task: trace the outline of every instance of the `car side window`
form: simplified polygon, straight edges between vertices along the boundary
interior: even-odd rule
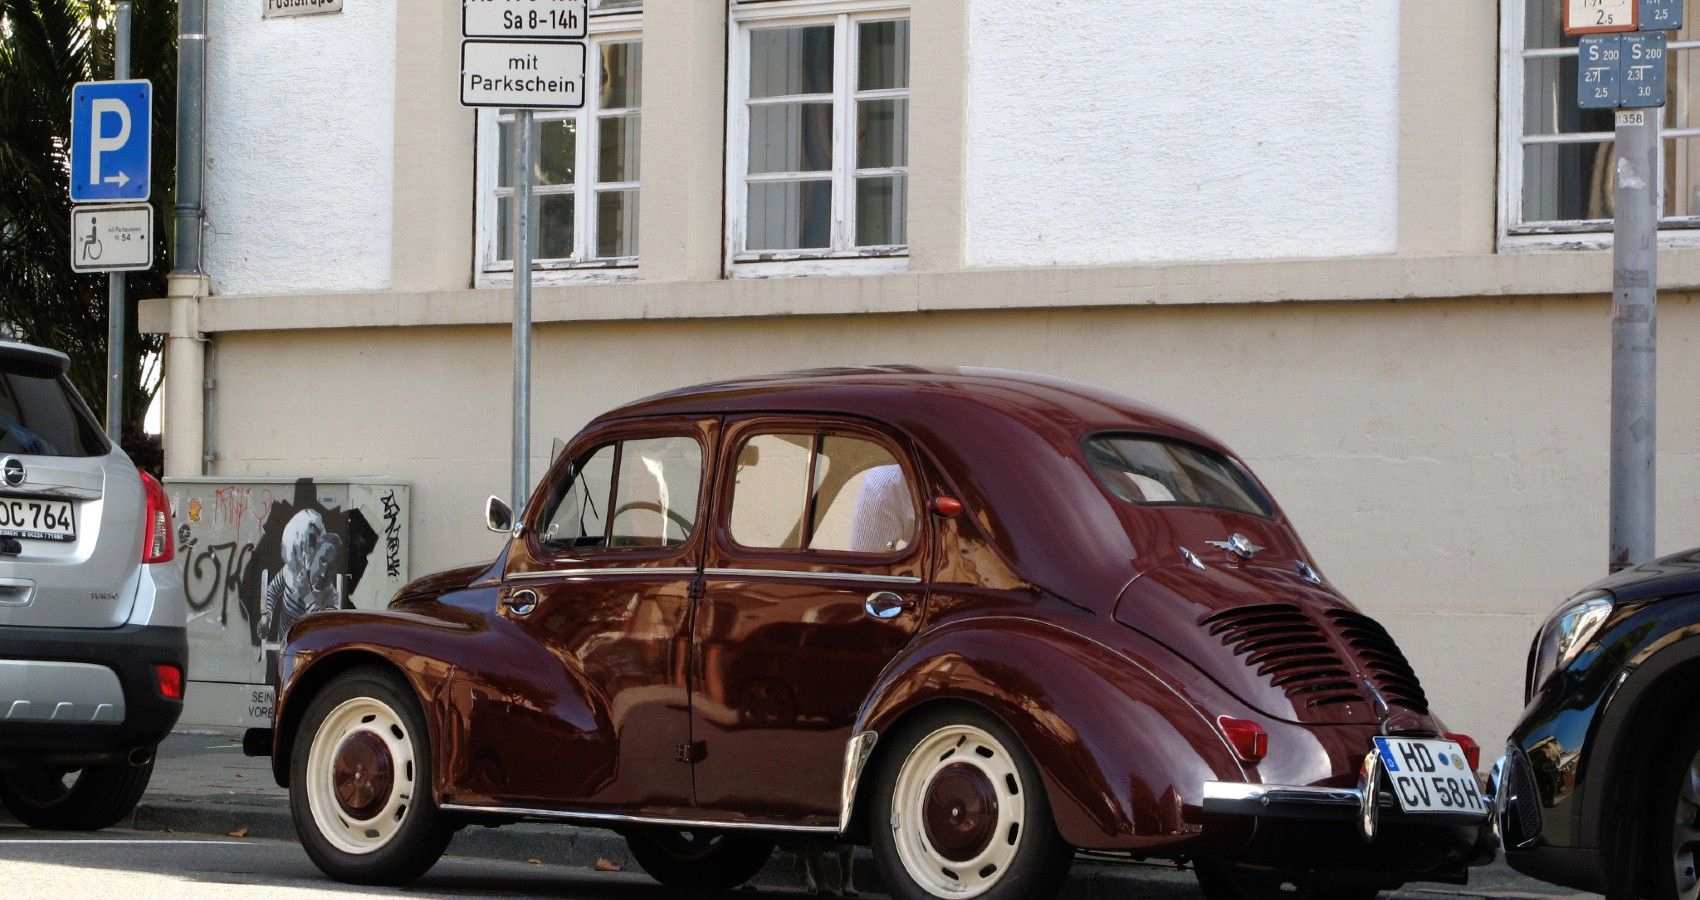
[[[901,465],[885,447],[873,441],[844,435],[766,434],[751,437],[740,448],[728,530],[736,544],[753,549],[796,549],[889,556],[908,548],[916,538],[917,514],[913,493]]]
[[[697,521],[703,462],[701,448],[696,439],[681,436],[636,439],[603,445],[581,455],[573,463],[566,485],[548,514],[542,540],[550,549],[657,548],[680,546],[689,540]]]

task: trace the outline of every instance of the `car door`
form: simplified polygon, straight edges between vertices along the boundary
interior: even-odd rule
[[[678,760],[690,730],[687,676],[690,600],[701,562],[704,530],[701,523],[718,422],[714,419],[665,419],[605,428],[576,441],[527,512],[524,535],[514,542],[499,614],[528,635],[559,663],[561,689],[537,700],[550,702],[533,733],[515,733],[512,720],[493,729],[506,757],[511,799],[617,812],[666,814],[691,807],[691,768]]]
[[[692,724],[697,804],[705,811],[794,824],[836,824],[846,746],[860,706],[882,670],[914,635],[925,598],[930,543],[908,442],[875,427],[846,420],[750,417],[728,420],[723,437],[713,536],[706,550],[703,593],[694,622]]]

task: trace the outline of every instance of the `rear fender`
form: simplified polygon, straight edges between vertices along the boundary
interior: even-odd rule
[[[1244,773],[1210,718],[1151,666],[1127,652],[1042,621],[1014,616],[983,616],[947,624],[915,641],[885,672],[861,710],[857,731],[886,734],[911,712],[925,705],[943,702],[971,703],[984,708],[1008,725],[1040,769],[1060,833],[1073,846],[1092,849],[1155,848],[1198,841],[1202,828],[1194,823],[1204,781],[1245,779]],[[876,744],[857,795],[862,802],[888,749]]]

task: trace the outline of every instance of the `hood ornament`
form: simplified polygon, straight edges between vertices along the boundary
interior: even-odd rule
[[[1241,534],[1236,532],[1228,539],[1224,541],[1206,541],[1205,543],[1233,553],[1245,559],[1249,560],[1267,548],[1257,545]]]

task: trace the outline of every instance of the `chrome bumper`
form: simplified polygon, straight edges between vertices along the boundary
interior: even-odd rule
[[[1488,811],[1481,816],[1424,815],[1407,819],[1392,796],[1384,792],[1380,754],[1371,751],[1362,761],[1358,786],[1353,788],[1331,788],[1210,781],[1204,784],[1202,808],[1208,814],[1284,819],[1299,819],[1355,822],[1361,835],[1371,842],[1377,837],[1383,817],[1438,824],[1482,825],[1494,819],[1494,803],[1491,793],[1486,796]]]

